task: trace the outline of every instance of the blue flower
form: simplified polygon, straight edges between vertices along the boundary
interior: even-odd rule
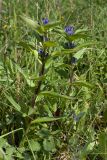
[[[65,32],[69,35],[73,35],[74,33],[74,27],[72,26],[69,26],[65,27]]]
[[[49,54],[47,52],[45,53],[41,48],[40,50],[39,48],[38,53],[41,57],[48,57]]]
[[[39,49],[38,52],[38,54],[42,55],[44,52],[42,49]]]
[[[77,62],[77,58],[73,57],[71,59],[71,64],[75,64]]]
[[[42,21],[44,25],[48,24],[49,21],[48,18],[42,18]]]

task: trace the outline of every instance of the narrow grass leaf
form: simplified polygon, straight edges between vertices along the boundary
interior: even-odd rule
[[[21,108],[19,104],[15,102],[15,100],[11,97],[6,94],[5,95],[5,96],[12,105],[13,105],[14,109],[20,112],[21,110]]]
[[[82,86],[89,88],[93,88],[93,85],[87,82],[79,81],[75,82],[73,82],[72,85],[79,86],[83,87]]]
[[[1,138],[3,138],[7,136],[12,133],[16,132],[20,130],[23,130],[23,128],[19,128],[17,129],[12,131],[5,134],[1,136],[0,137]]]
[[[59,94],[55,92],[49,91],[44,91],[39,94],[41,95],[48,96],[61,98],[71,100],[71,97],[64,95]]]
[[[36,119],[31,122],[31,124],[40,123],[50,122],[58,120],[65,118],[66,117],[60,117],[56,118],[52,117],[40,117]]]

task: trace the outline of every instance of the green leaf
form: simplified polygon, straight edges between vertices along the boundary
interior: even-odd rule
[[[98,153],[102,156],[100,157],[104,158],[104,160],[107,160],[107,133],[105,132],[101,132],[99,136],[99,142],[98,149]]]
[[[101,42],[93,41],[89,42],[86,42],[82,44],[81,44],[77,47],[75,48],[80,49],[84,47],[88,47],[96,45],[98,45],[103,44]]]
[[[95,145],[95,141],[93,142],[87,143],[82,150],[81,149],[79,153],[81,158],[83,160],[83,158],[86,158],[89,153],[93,150]]]
[[[20,44],[18,45],[20,45],[29,51],[31,51],[35,56],[37,60],[38,58],[38,53],[36,49],[37,48],[32,45],[22,41],[18,43]]]
[[[51,29],[49,28],[53,28],[60,25],[62,22],[61,21],[57,21],[57,22],[47,24],[44,26],[43,26],[45,31]]]
[[[66,70],[62,68],[61,69],[57,69],[55,70],[61,77],[65,78],[69,78],[69,76],[67,70]]]
[[[6,148],[6,153],[8,160],[11,160],[12,158],[13,153],[15,152],[15,148],[11,146]]]
[[[78,51],[78,52],[73,55],[77,60],[83,57],[83,54],[86,52],[87,48],[84,48]]]
[[[37,132],[36,135],[38,135],[40,138],[45,139],[43,138],[48,138],[51,134],[52,132],[47,129],[47,128],[43,128]]]
[[[48,105],[44,105],[44,109],[48,114],[49,117],[52,117],[53,115],[51,111],[50,110]]]
[[[43,43],[43,46],[46,47],[53,47],[57,46],[57,43],[52,41],[47,41]]]
[[[52,152],[56,151],[55,144],[53,137],[49,137],[49,139],[44,139],[43,144],[44,150],[48,151],[52,151]]]
[[[19,128],[15,130],[12,130],[12,131],[0,136],[0,140],[1,139],[9,135],[10,134],[11,134],[20,130],[23,130],[23,128]]]
[[[82,86],[89,88],[91,88],[95,87],[91,84],[87,82],[79,81],[75,81],[77,82],[73,82],[72,85],[79,86],[83,87]]]
[[[18,44],[28,50],[29,51],[33,51],[31,50],[36,48],[30,44],[27,43],[23,41],[19,42]]]
[[[40,27],[39,26],[38,22],[35,21],[30,18],[26,17],[28,16],[23,15],[21,16],[20,16],[24,22],[25,22],[30,26],[34,28]]]
[[[0,146],[0,160],[8,160],[6,154]]]
[[[87,37],[87,35],[86,34],[82,34],[78,33],[70,36],[68,35],[67,34],[65,38],[69,41],[72,41],[80,38],[84,38],[83,39]]]
[[[45,91],[38,93],[41,95],[48,96],[61,98],[71,100],[71,97],[64,95],[59,94],[55,92],[49,91]]]
[[[29,77],[22,69],[19,65],[15,63],[15,66],[18,71],[22,74],[27,82],[27,84],[31,87],[35,87],[35,82],[34,84],[33,80],[29,79]]]
[[[74,49],[63,49],[63,50],[55,51],[51,53],[51,56],[57,57],[56,56],[62,56],[62,55],[73,54],[76,52],[80,51],[80,49],[83,49],[84,48],[84,49],[89,49],[89,48],[86,48],[86,47],[93,46],[93,45],[97,45],[101,43],[98,43],[98,42],[87,42],[87,43],[83,43],[84,44],[78,45],[77,47],[74,48]],[[85,47],[85,48],[84,47]],[[92,48],[91,48],[92,49]]]
[[[36,119],[31,122],[31,124],[40,123],[50,122],[58,120],[65,118],[66,117],[60,117],[56,118],[52,117],[40,117]]]
[[[15,101],[13,98],[4,93],[6,98],[7,98],[9,102],[13,105],[14,109],[20,112],[21,110],[21,109],[20,105],[16,102]]]
[[[0,138],[0,147],[1,149],[4,145],[5,147],[6,142],[7,143],[5,139],[4,138]]]
[[[41,147],[39,143],[34,139],[33,139],[29,141],[30,145],[30,147],[31,147],[33,152],[36,151],[36,152],[40,151]]]
[[[35,29],[37,33],[41,35],[42,34],[44,33],[44,28],[38,24],[39,23],[35,21],[25,15],[21,15],[23,16],[20,16],[25,23],[26,21],[26,25],[27,23],[34,31]]]

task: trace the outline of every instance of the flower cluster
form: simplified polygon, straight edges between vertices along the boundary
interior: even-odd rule
[[[74,33],[74,27],[72,26],[69,26],[65,27],[65,32],[69,35],[73,35]]]
[[[76,45],[72,42],[68,42],[64,43],[64,48],[67,49],[73,49],[75,46]]]
[[[69,36],[73,35],[74,33],[74,27],[72,26],[66,26],[65,29],[66,34]],[[76,46],[75,45],[73,42],[69,41],[65,43],[64,46],[65,49],[72,49]],[[77,62],[77,58],[73,57],[71,59],[71,64],[75,64]]]
[[[68,36],[72,36],[74,33],[74,27],[72,26],[66,26],[64,30],[65,30],[65,32]],[[76,46],[75,45],[72,41],[67,41],[69,42],[65,42],[63,46],[65,50],[66,49],[72,49]],[[46,57],[48,56],[48,53],[45,53],[43,49],[39,49],[38,52],[39,55],[43,57],[43,56]],[[42,23],[45,25],[49,23],[49,22],[48,18],[42,18]],[[77,59],[74,57],[71,58],[71,63],[74,64],[77,62]],[[42,36],[42,40],[44,41],[48,41],[48,37],[44,36]]]
[[[42,21],[44,25],[48,24],[49,22],[48,18],[42,18]]]
[[[77,58],[73,57],[71,59],[71,64],[75,64],[77,62]]]
[[[48,55],[48,53],[45,53],[43,49],[39,49],[38,52],[38,54],[42,57],[47,57]],[[45,25],[49,23],[49,22],[48,18],[42,18],[42,23]],[[43,36],[42,34],[41,39],[41,40],[45,42],[46,41],[48,41],[48,37],[47,36]]]
[[[46,53],[41,49],[39,49],[38,52],[39,55],[44,57],[48,57],[48,53]]]
[[[39,49],[38,52],[39,55],[43,55],[44,53],[45,52],[41,49]]]

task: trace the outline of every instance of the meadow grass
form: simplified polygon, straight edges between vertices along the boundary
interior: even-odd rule
[[[90,0],[76,0],[78,1],[70,0],[51,0],[53,1],[45,0],[36,1],[32,0],[4,0],[2,3],[2,9],[0,23],[0,78],[0,160],[13,160],[17,159],[38,160],[107,160],[107,107],[107,98],[107,63],[106,42],[107,38],[106,33],[107,23],[106,8],[106,1],[95,0],[94,2]],[[69,30],[68,26],[74,26],[74,34],[72,30],[68,31]],[[46,17],[48,19],[41,20]]]

